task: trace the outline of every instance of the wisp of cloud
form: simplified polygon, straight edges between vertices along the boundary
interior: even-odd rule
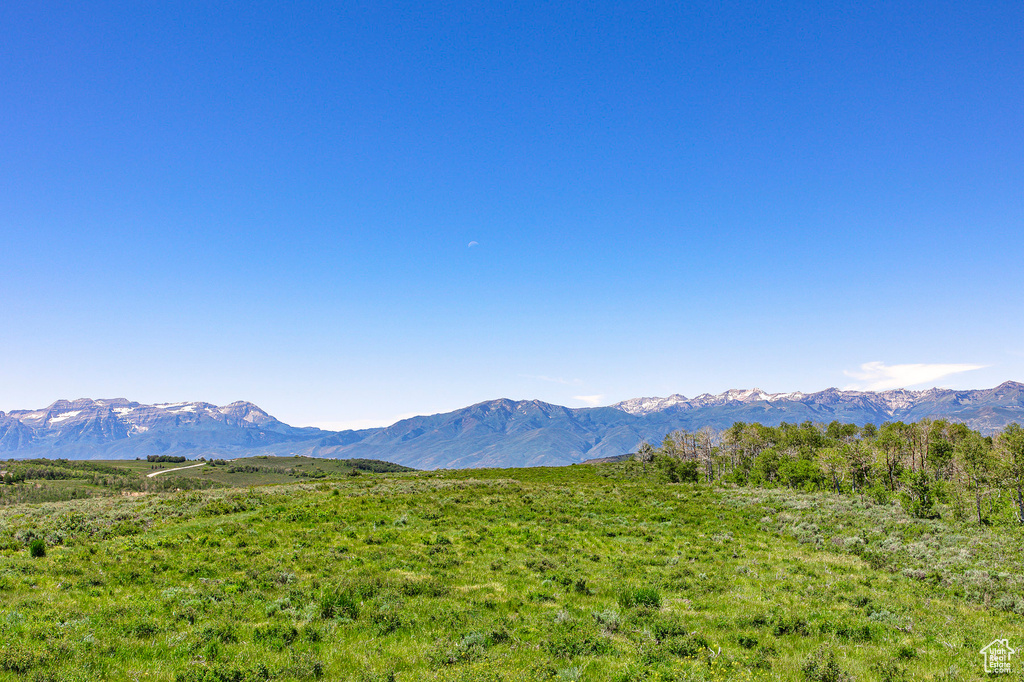
[[[925,363],[893,365],[889,366],[877,361],[862,364],[859,371],[844,370],[845,375],[857,380],[859,382],[846,388],[856,390],[885,390],[910,387],[936,381],[949,375],[985,368],[987,365],[967,364],[933,364]]]

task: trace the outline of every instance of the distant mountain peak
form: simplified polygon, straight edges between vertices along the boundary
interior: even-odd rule
[[[658,442],[671,430],[724,429],[739,421],[766,424],[839,421],[858,424],[942,418],[963,423],[984,433],[994,433],[1013,421],[1024,423],[1024,384],[1008,381],[994,388],[980,390],[902,389],[874,392],[829,388],[813,393],[769,393],[759,388],[733,388],[716,395],[649,397],[636,398],[601,408],[571,408],[534,400],[494,399],[445,413],[404,419],[388,427],[335,433],[285,425],[251,402],[237,401],[221,406],[203,402],[181,402],[147,405],[122,398],[59,400],[45,408],[0,413],[0,451],[20,457],[129,458],[151,454],[179,454],[191,457],[227,457],[261,454],[383,459],[419,468],[490,466],[562,465],[600,457],[613,457],[634,451],[640,442]]]
[[[99,399],[80,398],[75,400],[57,400],[45,408],[34,410],[16,410],[3,417],[5,426],[0,427],[0,451],[13,451],[31,447],[36,455],[77,457],[106,456],[134,456],[180,450],[224,453],[232,449],[309,439],[321,434],[320,430],[291,427],[280,422],[253,403],[238,401],[221,407],[205,402],[178,402],[147,405],[121,398]]]
[[[891,416],[902,410],[909,410],[920,403],[943,395],[966,392],[935,387],[921,390],[901,388],[877,391],[842,390],[832,386],[816,393],[805,394],[799,391],[783,393],[768,393],[759,388],[743,389],[730,389],[719,394],[702,394],[692,399],[687,399],[680,394],[674,394],[666,398],[650,397],[630,399],[609,406],[634,415],[643,416],[668,411],[683,411],[738,403],[742,404],[764,402],[772,404],[790,402],[808,405],[822,405],[848,401],[865,401]],[[1024,393],[1024,384],[1008,381],[995,388],[983,391],[991,394]]]
[[[614,404],[609,406],[635,415],[646,415],[671,409],[684,410],[733,403],[747,403],[759,401],[800,400],[805,394],[798,392],[769,394],[758,387],[750,389],[730,389],[719,394],[703,393],[690,400],[681,394],[673,394],[665,398],[653,397],[635,398]]]

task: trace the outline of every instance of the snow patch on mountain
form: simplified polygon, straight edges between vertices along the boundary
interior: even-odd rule
[[[745,389],[731,389],[719,394],[702,394],[690,400],[679,394],[674,394],[666,398],[654,397],[633,398],[610,406],[636,416],[642,416],[671,410],[682,411],[737,403],[744,404],[758,402],[778,403],[783,402],[795,402],[807,404],[825,404],[855,399],[859,399],[891,415],[898,411],[911,409],[923,400],[931,399],[944,390],[936,388],[917,391],[905,389],[894,389],[881,392],[863,391],[847,391],[831,388],[815,393],[806,394],[802,392],[769,393],[757,388]]]

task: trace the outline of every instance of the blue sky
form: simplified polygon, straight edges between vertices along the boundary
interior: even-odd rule
[[[959,3],[898,3],[486,3],[231,3],[6,3],[0,11],[0,410],[39,407],[59,398],[122,396],[145,402],[252,400],[288,423],[342,426],[388,423],[400,415],[434,413],[497,397],[532,398],[576,406],[678,392],[690,395],[753,385],[769,391],[925,386],[985,387],[1024,377],[1021,236],[1024,220],[1024,6],[1017,2]]]

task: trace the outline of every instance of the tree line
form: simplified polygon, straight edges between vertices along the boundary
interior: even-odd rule
[[[722,431],[707,426],[696,431],[678,430],[667,434],[659,448],[643,442],[635,457],[673,482],[686,481],[769,487],[782,486],[806,490],[830,490],[838,493],[868,495],[880,504],[897,500],[913,515],[920,518],[938,517],[942,508],[960,519],[973,519],[980,523],[1024,523],[1024,428],[1013,422],[996,434],[988,437],[956,421],[923,419],[914,423],[892,422],[863,426],[835,421],[827,425],[806,422],[799,424],[783,423],[775,427],[739,422]]]

